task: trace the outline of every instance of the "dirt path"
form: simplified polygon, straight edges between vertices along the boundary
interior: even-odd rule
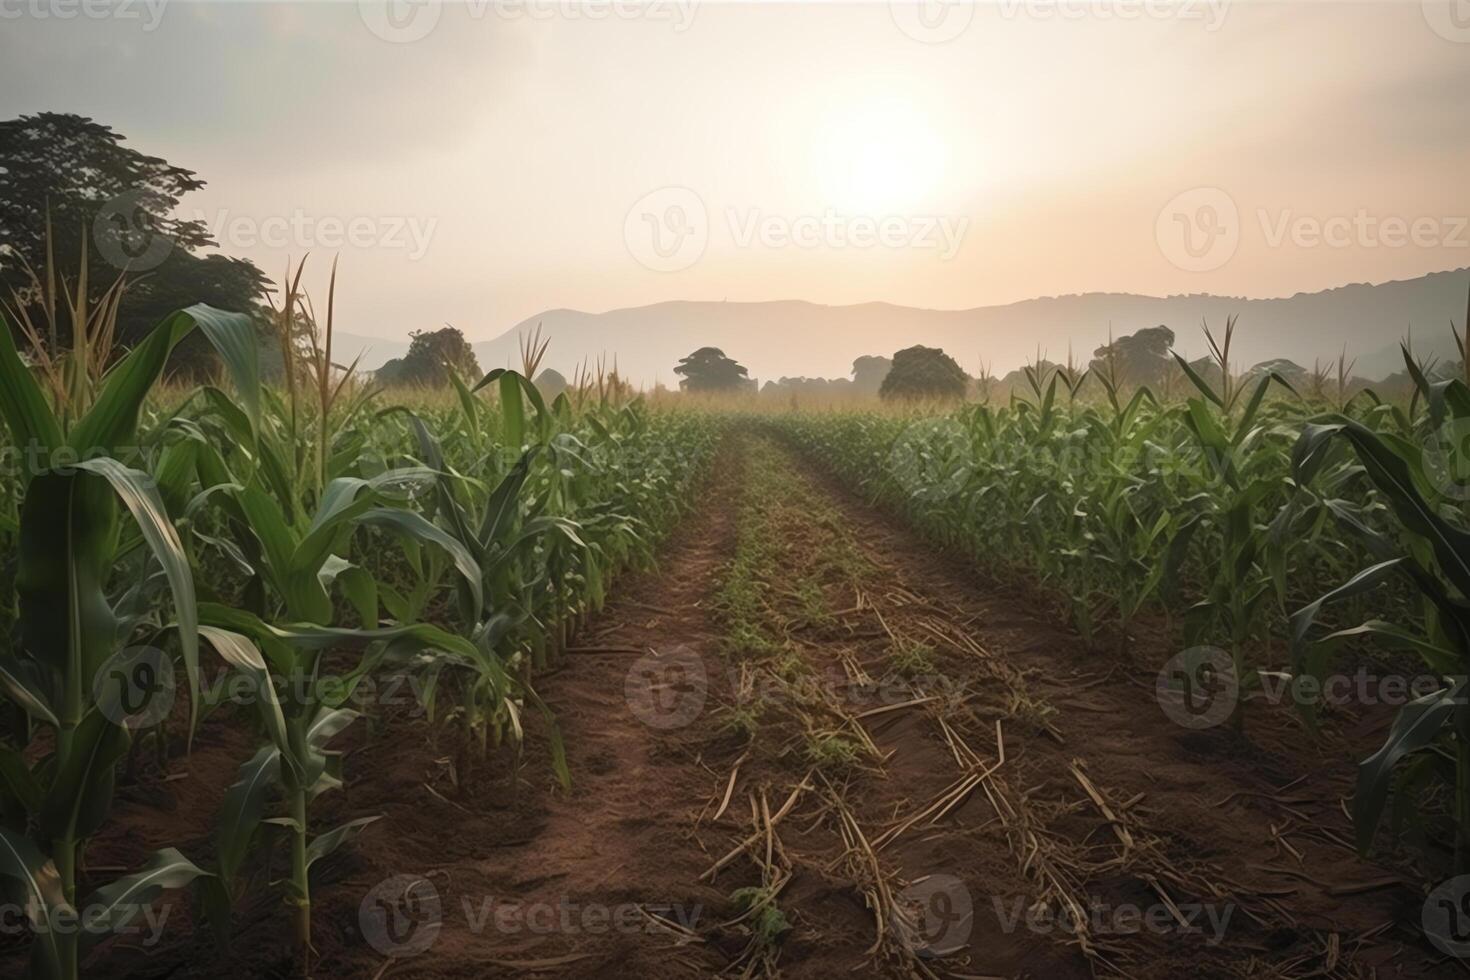
[[[1250,739],[1242,740],[1225,726],[1196,732],[1171,722],[1155,697],[1156,672],[1089,651],[1034,592],[983,581],[967,563],[943,556],[804,465],[821,493],[829,494],[901,603],[916,594],[963,625],[974,647],[1017,672],[1023,702],[1008,706],[1007,753],[1026,775],[1018,781],[1064,856],[1082,905],[1099,908],[1096,960],[1129,976],[1164,976],[1182,969],[1213,976],[1463,976],[1462,966],[1431,951],[1417,929],[1423,893],[1411,876],[1361,859],[1351,845],[1352,827],[1346,813],[1357,754],[1337,739],[1311,740],[1281,706],[1264,706],[1250,713]],[[1225,922],[1213,943],[1208,920],[1202,935],[1185,929],[1112,935],[1123,908],[1166,909],[1171,901],[1186,912]],[[1137,652],[1142,663],[1161,664],[1172,651],[1156,640]],[[1012,722],[1042,718],[1053,737],[1036,738]],[[994,902],[994,922],[1005,917]]]
[[[1256,713],[1249,743],[1219,729],[1196,733],[1170,722],[1155,700],[1151,672],[1085,650],[1038,595],[986,582],[841,490],[766,435],[735,433],[696,512],[664,547],[658,571],[621,580],[608,607],[537,687],[557,714],[574,782],[564,793],[547,770],[547,731],[531,719],[519,772],[502,761],[460,774],[427,721],[398,717],[352,737],[347,791],[321,800],[322,825],[380,812],[384,820],[324,866],[316,892],[320,977],[654,977],[843,975],[1077,978],[1462,976],[1458,963],[1436,960],[1413,929],[1423,892],[1393,870],[1359,860],[1339,800],[1350,791],[1351,767],[1341,746],[1307,744],[1276,708]],[[206,729],[184,779],[122,793],[119,837],[100,850],[122,866],[158,844],[194,839],[207,851],[208,819],[246,750],[224,726]],[[265,896],[242,908],[235,956],[222,961],[201,931],[171,922],[172,946],[122,955],[120,976],[289,976],[287,909]]]

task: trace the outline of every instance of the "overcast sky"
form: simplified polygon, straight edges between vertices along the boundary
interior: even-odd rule
[[[209,184],[183,203],[219,230],[223,251],[253,259],[276,278],[288,258],[312,249],[320,274],[339,250],[341,327],[386,338],[450,321],[478,341],[546,308],[602,310],[674,299],[881,301],[935,308],[962,308],[1086,290],[1273,296],[1470,265],[1470,10],[1436,3],[1186,1],[1170,4],[1001,1],[978,9],[836,4],[742,5],[670,0],[646,6],[471,4],[168,2],[138,0],[88,16],[69,0],[0,0],[0,113],[79,112],[115,127],[136,147],[197,171]]]

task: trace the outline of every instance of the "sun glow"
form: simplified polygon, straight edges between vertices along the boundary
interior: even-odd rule
[[[832,206],[870,216],[881,216],[915,207],[930,199],[943,176],[949,149],[921,108],[901,98],[886,98],[832,114],[815,133],[813,167],[825,195]]]

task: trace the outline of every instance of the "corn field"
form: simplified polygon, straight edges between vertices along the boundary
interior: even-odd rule
[[[1466,628],[1470,514],[1465,507],[1470,391],[1465,378],[1429,380],[1429,366],[1402,349],[1416,391],[1407,405],[1385,402],[1369,389],[1351,398],[1310,397],[1273,374],[1245,381],[1231,376],[1230,324],[1220,344],[1206,332],[1220,369],[1212,382],[1178,359],[1194,391],[1183,400],[1165,404],[1146,387],[1126,392],[1110,378],[1066,369],[1026,369],[1029,393],[1003,406],[972,405],[950,413],[916,417],[882,413],[788,413],[765,423],[867,498],[895,510],[934,541],[974,557],[990,576],[1034,578],[1059,599],[1086,646],[1128,653],[1141,619],[1185,647],[1223,648],[1225,682],[1240,692],[1230,718],[1243,731],[1248,703],[1270,675],[1299,688],[1319,683],[1335,662],[1351,656],[1410,656],[1442,683],[1402,708],[1383,747],[1361,762],[1352,810],[1358,847],[1372,849],[1392,787],[1400,818],[1412,818],[1423,794],[1444,786],[1451,797],[1455,873],[1470,872],[1470,730],[1462,694],[1470,659]],[[1317,724],[1317,701],[1298,696],[1295,703],[1309,729]]]
[[[1034,925],[1009,954],[1079,977],[1179,968],[1178,947],[1131,944],[1086,915],[1118,874],[1149,887],[1177,923],[1195,906],[1250,916],[1238,943],[1208,949],[1219,975],[1366,976],[1331,931],[1305,930],[1273,961],[1258,950],[1293,914],[1266,882],[1238,882],[1228,860],[1178,852],[1183,834],[1137,802],[1153,792],[1176,810],[1201,804],[1180,786],[1124,794],[1131,773],[1076,755],[1127,728],[1130,747],[1158,765],[1218,766],[1287,729],[1310,741],[1355,718],[1306,695],[1347,663],[1418,671],[1433,683],[1401,706],[1340,806],[1352,840],[1334,831],[1331,790],[1294,798],[1263,832],[1304,868],[1303,835],[1376,865],[1397,877],[1323,885],[1324,894],[1404,898],[1437,861],[1470,872],[1470,721],[1463,698],[1470,637],[1470,535],[1462,439],[1470,414],[1466,380],[1436,380],[1404,349],[1417,390],[1408,403],[1300,392],[1278,376],[1233,376],[1226,327],[1213,379],[1180,362],[1193,390],[1178,400],[1071,369],[1029,368],[1026,395],[936,410],[754,412],[736,402],[651,402],[590,373],[549,403],[530,379],[546,345],[528,338],[521,370],[498,369],[439,394],[392,397],[332,361],[332,314],[320,325],[292,284],[274,321],[285,375],[263,382],[253,320],[199,305],[172,315],[131,351],[110,350],[105,311],[71,310],[84,328],[66,352],[44,342],[44,322],[0,329],[5,472],[1,486],[0,873],[24,918],[23,968],[34,979],[110,975],[124,935],[167,896],[190,896],[187,972],[202,974],[200,943],[228,950],[269,923],[290,941],[269,976],[358,975],[364,954],[410,955],[373,932],[365,903],[357,943],[338,943],[340,894],[333,876],[388,818],[339,801],[384,776],[370,758],[401,737],[431,741],[439,773],[418,805],[449,813],[444,841],[473,854],[494,796],[541,784],[571,811],[572,845],[533,829],[530,862],[570,869],[611,847],[596,885],[635,865],[635,894],[671,875],[726,912],[702,931],[640,902],[653,933],[739,976],[780,975],[837,907],[863,907],[875,937],[850,967],[929,977],[947,956],[978,957],[970,943],[934,945],[927,880],[894,862],[954,832],[999,879],[992,887],[1072,923],[1065,955]],[[129,868],[88,860],[98,843],[136,832],[135,796],[193,757],[200,739],[231,771],[199,835],[166,843]],[[1160,680],[1159,703],[1229,688],[1228,740],[1184,746],[1127,674],[1182,649]],[[980,581],[1008,581],[1034,604],[1026,629],[1079,650],[1088,681],[1046,676],[1035,651],[985,626],[1009,603],[973,590]],[[219,378],[189,388],[161,381],[171,350],[197,332],[220,356]],[[426,727],[410,728],[363,690],[411,677]],[[693,833],[728,837],[691,844],[676,787],[703,781],[708,795]],[[1117,844],[1110,858],[1064,829],[1088,812]],[[816,867],[842,876],[839,906],[806,889]],[[574,950],[514,963],[535,973],[597,956]],[[964,584],[923,569],[935,554],[967,562]],[[602,626],[616,581],[651,574]],[[648,806],[667,814],[647,854],[636,850]],[[874,515],[882,511],[925,538],[929,555]],[[1078,690],[1103,692],[1091,720],[1076,707]],[[674,571],[656,573],[672,535]]]
[[[342,787],[346,762],[331,741],[360,718],[348,705],[356,686],[379,674],[410,672],[424,679],[430,717],[460,734],[462,770],[495,749],[519,746],[525,713],[543,715],[553,734],[547,766],[569,779],[553,716],[536,691],[536,672],[556,663],[585,618],[602,607],[610,581],[623,570],[647,565],[709,463],[716,427],[707,417],[651,412],[643,403],[585,389],[547,404],[521,373],[495,370],[445,407],[396,405],[330,364],[330,322],[305,353],[289,351],[285,386],[261,384],[252,319],[196,305],[159,324],[145,342],[102,370],[86,351],[98,332],[81,331],[76,349],[36,368],[21,359],[8,325],[0,329],[1,409],[8,435],[0,535],[4,566],[3,734],[0,738],[0,870],[20,887],[34,930],[30,976],[76,978],[93,937],[117,930],[165,890],[195,885],[215,927],[227,931],[244,870],[267,835],[288,841],[290,873],[273,885],[291,908],[303,971],[313,946],[311,868],[374,823],[373,815],[328,828],[311,819],[317,797]],[[145,695],[177,672],[186,695],[186,743],[217,708],[200,678],[213,657],[249,685],[258,741],[218,812],[214,860],[203,868],[172,846],[158,851],[145,866],[105,880],[86,871],[86,844],[107,826],[118,765],[149,741],[168,754],[168,717],[148,712]],[[194,331],[205,335],[225,364],[229,390],[209,384],[160,400],[152,397],[172,348]],[[100,917],[81,934],[60,926],[81,907]]]

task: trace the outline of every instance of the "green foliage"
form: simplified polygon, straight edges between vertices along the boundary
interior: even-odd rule
[[[107,126],[75,114],[43,112],[0,122],[0,262],[0,296],[8,299],[12,289],[40,302],[29,270],[45,270],[48,255],[76,257],[85,245],[93,273],[88,300],[97,302],[114,277],[128,270],[132,274],[117,311],[117,341],[128,348],[142,341],[156,323],[172,312],[197,303],[253,313],[260,311],[266,276],[249,262],[218,255],[201,257],[193,253],[213,243],[205,223],[173,216],[182,196],[205,185],[194,173],[126,145],[123,137]],[[177,347],[171,367],[200,377],[213,362],[207,343],[191,338]],[[61,345],[70,344],[73,332],[67,310],[57,309]]]
[[[534,689],[535,669],[555,659],[583,617],[600,607],[613,575],[650,560],[654,544],[681,514],[712,453],[719,426],[703,416],[663,414],[610,395],[575,410],[564,396],[550,404],[516,372],[494,371],[473,388],[448,372],[458,397],[442,407],[383,406],[374,390],[326,371],[322,398],[300,398],[299,386],[319,380],[298,366],[285,393],[261,385],[254,320],[198,305],[166,319],[98,378],[59,365],[75,384],[43,387],[0,323],[0,448],[8,465],[0,477],[0,538],[13,567],[0,573],[5,630],[0,639],[0,876],[31,896],[38,915],[57,916],[77,907],[87,844],[106,826],[117,765],[136,735],[133,714],[120,709],[131,693],[114,657],[132,647],[153,649],[189,687],[190,730],[217,707],[199,683],[201,657],[214,658],[245,680],[262,744],[245,759],[217,817],[215,866],[206,872],[172,848],[161,849],[143,871],[103,885],[85,903],[120,911],[192,883],[219,930],[226,934],[231,905],[257,876],[245,874],[260,847],[274,837],[289,845],[288,874],[277,886],[294,910],[302,972],[310,969],[312,868],[374,824],[370,813],[327,828],[314,826],[313,801],[344,784],[344,760],[332,740],[374,705],[356,696],[364,681],[387,672],[420,674],[429,716],[462,732],[466,764],[498,745],[519,743],[524,711],[545,715],[555,770],[569,778],[555,720]],[[207,385],[162,405],[149,400],[172,350],[193,332],[219,351],[232,391]],[[71,979],[96,937],[37,930],[31,974]],[[325,676],[328,662],[352,664],[341,677]]]
[[[31,976],[73,978],[88,944],[77,930],[54,928],[60,918],[103,907],[102,924],[122,924],[124,899],[185,885],[204,874],[175,851],[161,851],[148,871],[113,882],[83,901],[78,891],[84,844],[106,823],[112,800],[116,765],[131,743],[128,681],[113,684],[109,664],[134,635],[157,645],[172,636],[193,689],[199,676],[199,629],[193,577],[186,552],[151,476],[118,461],[137,444],[139,414],[173,347],[195,326],[208,323],[211,338],[253,330],[248,319],[197,306],[164,321],[107,375],[82,412],[77,405],[51,406],[10,341],[10,327],[0,319],[0,383],[7,392],[0,410],[14,444],[34,450],[22,475],[15,588],[20,628],[19,647],[0,650],[0,687],[29,720],[14,719],[0,750],[4,757],[3,811],[27,814],[30,837],[14,829],[0,830],[0,873],[19,883],[33,901],[34,925],[44,938],[32,944]],[[124,548],[140,543],[139,556],[159,569],[120,594],[109,589],[112,571]],[[27,755],[24,745],[44,730],[52,745],[46,756]],[[118,519],[118,500],[131,513],[138,538],[128,542]],[[172,606],[172,620],[164,618],[164,598]]]
[[[1296,681],[1320,683],[1339,651],[1371,641],[1414,654],[1443,684],[1402,710],[1382,749],[1362,763],[1353,808],[1360,846],[1368,850],[1391,799],[1396,815],[1413,813],[1415,794],[1439,779],[1453,788],[1457,874],[1470,869],[1470,720],[1463,691],[1470,664],[1470,462],[1462,433],[1470,430],[1470,389],[1462,378],[1434,378],[1404,349],[1405,364],[1417,390],[1407,406],[1384,403],[1371,391],[1331,400],[1334,415],[1303,399],[1290,365],[1266,365],[1241,377],[1230,370],[1231,323],[1203,362],[1176,361],[1194,396],[1163,405],[1148,387],[1128,388],[1125,372],[1105,363],[1093,373],[1104,401],[1076,397],[1081,380],[1040,363],[1023,372],[1029,398],[1014,393],[1005,407],[971,406],[937,416],[861,412],[778,416],[768,422],[869,497],[896,509],[934,539],[976,556],[994,570],[1038,578],[1067,599],[1075,626],[1091,644],[1108,631],[1126,651],[1136,617],[1152,607],[1183,643],[1224,647],[1233,665],[1236,725],[1269,668]],[[1042,723],[1051,709],[1038,704],[1012,704],[1012,714]],[[1289,641],[1290,663],[1267,662],[1275,640]],[[1310,725],[1318,719],[1308,697],[1299,706]]]
[[[968,378],[953,358],[940,349],[914,346],[895,353],[891,368],[882,381],[879,392],[882,398],[890,400],[962,400],[967,392]]]
[[[1428,411],[1410,424],[1411,439],[1394,432],[1406,419],[1377,411],[1361,421],[1339,414],[1325,416],[1306,426],[1293,452],[1294,476],[1305,486],[1331,488],[1331,475],[1344,469],[1364,475],[1393,519],[1389,527],[1374,526],[1353,503],[1319,492],[1344,532],[1357,541],[1374,563],[1297,611],[1292,620],[1294,666],[1300,674],[1319,678],[1342,643],[1365,638],[1414,653],[1432,674],[1445,679],[1442,687],[1403,706],[1381,750],[1361,763],[1353,811],[1359,845],[1365,852],[1372,846],[1392,788],[1401,777],[1400,793],[1426,778],[1438,779],[1454,789],[1455,874],[1470,872],[1470,703],[1465,690],[1470,667],[1470,513],[1465,475],[1470,469],[1463,433],[1470,430],[1470,388],[1460,379],[1429,381],[1405,346],[1403,356]],[[1314,626],[1329,605],[1374,592],[1394,578],[1412,585],[1419,607],[1314,637]]]
[[[680,389],[690,392],[730,392],[746,390],[752,387],[753,383],[748,377],[746,368],[727,356],[718,348],[704,347],[683,358],[674,369],[674,373],[682,376]]]
[[[1133,334],[1120,337],[1097,349],[1089,370],[1095,375],[1107,375],[1121,384],[1159,388],[1174,367],[1170,354],[1175,338],[1174,332],[1165,325],[1138,330]]]
[[[868,396],[877,396],[892,367],[892,359],[880,356],[866,355],[854,360],[851,371],[853,387],[856,393]]]
[[[480,374],[478,363],[472,348],[459,329],[447,326],[436,331],[416,331],[411,334],[410,348],[403,358],[391,360],[376,372],[375,378],[380,384],[433,387],[449,387],[451,375],[474,378]]]

